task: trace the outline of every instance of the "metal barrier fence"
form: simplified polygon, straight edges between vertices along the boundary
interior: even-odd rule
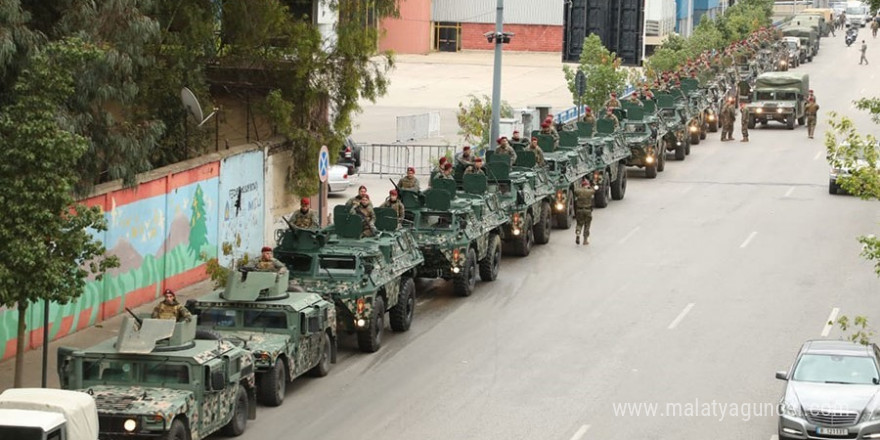
[[[456,147],[452,145],[417,145],[373,144],[361,144],[361,162],[360,173],[369,174],[400,176],[404,175],[409,166],[415,167],[417,175],[429,175],[440,157],[449,153],[454,155]]]

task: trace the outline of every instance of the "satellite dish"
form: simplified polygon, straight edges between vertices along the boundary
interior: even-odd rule
[[[216,114],[217,109],[215,107],[213,112],[206,117],[204,115],[198,100],[192,91],[189,88],[185,87],[181,89],[181,99],[184,106],[195,119],[199,126],[203,125],[207,121]]]

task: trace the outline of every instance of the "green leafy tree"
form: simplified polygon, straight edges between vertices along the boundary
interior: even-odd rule
[[[0,3],[0,41],[0,105],[7,103],[11,98],[11,90],[14,82],[31,52],[41,44],[43,40],[42,34],[29,27],[31,17],[29,13],[21,8],[20,0],[5,0]]]
[[[11,103],[0,109],[0,138],[4,139],[4,159],[0,163],[0,204],[4,205],[5,213],[0,219],[0,302],[5,307],[18,307],[18,325],[14,384],[21,387],[26,336],[26,313],[30,304],[42,301],[67,302],[82,295],[86,277],[91,273],[100,276],[107,268],[119,264],[115,258],[102,258],[105,247],[88,232],[107,230],[100,209],[74,205],[73,190],[79,178],[75,165],[89,147],[88,140],[72,131],[70,115],[60,109],[78,93],[74,76],[83,73],[82,67],[102,57],[103,53],[95,47],[75,40],[55,42],[34,53],[21,72],[13,89]]]
[[[466,142],[471,144],[479,149],[483,149],[489,146],[490,142],[489,138],[492,113],[492,102],[490,97],[486,95],[478,96],[471,94],[466,102],[460,102],[457,115],[457,119],[459,126],[459,134],[464,136]],[[502,100],[501,105],[501,118],[509,118],[513,117],[513,110],[511,106],[508,102]]]
[[[621,68],[621,60],[604,46],[597,35],[591,34],[584,41],[578,68],[574,69],[567,65],[562,68],[575,104],[579,102],[575,83],[576,71],[580,70],[584,73],[586,80],[586,91],[583,98],[583,103],[595,109],[599,108],[608,99],[610,92],[620,92],[626,86],[627,72]]]
[[[189,237],[189,248],[193,255],[197,256],[201,255],[201,248],[208,244],[207,214],[205,206],[204,195],[201,185],[197,185],[194,195],[191,207],[190,232]]]
[[[836,322],[836,323],[843,332],[851,331],[851,333],[845,337],[849,340],[864,345],[869,345],[872,339],[875,335],[874,329],[869,326],[867,318],[864,316],[855,316],[851,322],[849,316],[840,316]],[[834,325],[835,322],[829,322],[828,325]]]

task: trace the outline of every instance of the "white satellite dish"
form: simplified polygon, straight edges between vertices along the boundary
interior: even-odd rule
[[[184,106],[194,118],[198,124],[198,126],[201,126],[216,114],[217,108],[214,108],[214,111],[206,117],[204,115],[198,100],[192,91],[185,86],[181,91],[181,99]]]

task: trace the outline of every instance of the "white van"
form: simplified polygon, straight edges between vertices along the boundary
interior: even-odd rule
[[[849,1],[847,5],[845,12],[848,26],[857,27],[865,27],[867,23],[870,12],[869,8],[865,3],[857,1]]]

